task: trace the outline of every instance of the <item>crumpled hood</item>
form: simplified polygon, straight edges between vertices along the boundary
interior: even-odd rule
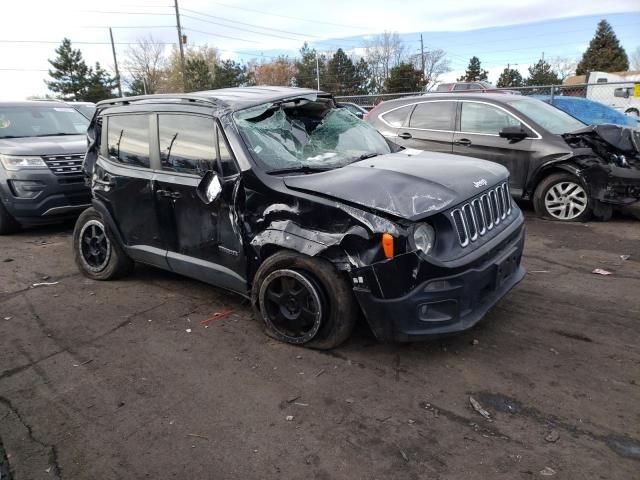
[[[601,124],[597,125],[592,125],[582,129],[561,135],[566,139],[578,137],[596,137],[605,142],[610,147],[612,147],[624,153],[636,155],[640,153],[640,131],[633,128],[619,125],[609,124]]]
[[[36,156],[85,153],[87,146],[86,136],[82,134],[77,135],[42,137],[31,137],[8,139],[0,139],[0,153],[10,155],[31,155]]]
[[[288,188],[309,192],[363,206],[413,221],[419,220],[456,205],[478,194],[489,187],[507,179],[508,171],[501,165],[491,162],[456,155],[410,150],[406,150],[393,154],[388,154],[357,162],[335,170],[313,174],[290,176],[282,178]]]

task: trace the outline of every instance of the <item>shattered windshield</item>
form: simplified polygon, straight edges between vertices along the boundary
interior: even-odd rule
[[[509,105],[529,118],[552,134],[562,134],[572,132],[585,127],[585,124],[565,112],[554,107],[545,102],[535,99],[517,99],[509,102]]]
[[[391,153],[391,149],[384,137],[368,124],[359,119],[345,109],[334,108],[332,103],[326,100],[309,101],[304,99],[280,104],[269,104],[236,113],[235,118],[239,129],[253,156],[264,164],[269,171],[304,169],[327,169],[338,168],[355,161],[379,154]]]

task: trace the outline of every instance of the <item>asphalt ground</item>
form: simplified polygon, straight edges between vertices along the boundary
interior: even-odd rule
[[[142,265],[126,280],[94,282],[80,275],[71,257],[71,224],[34,229],[0,239],[0,473],[7,463],[14,480],[59,479],[522,479],[640,479],[640,221],[618,217],[607,223],[563,224],[540,220],[527,211],[527,240],[523,260],[529,274],[476,328],[456,337],[406,345],[377,343],[363,324],[345,345],[328,353],[285,345],[265,336],[245,300],[210,286]],[[200,322],[228,309],[234,313],[203,326]],[[613,273],[607,276],[591,273],[597,267]]]

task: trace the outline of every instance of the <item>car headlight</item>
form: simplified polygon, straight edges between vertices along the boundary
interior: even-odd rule
[[[15,156],[0,154],[0,162],[5,169],[8,170],[15,171],[23,169],[36,168],[46,168],[47,166],[41,157],[35,156]]]
[[[435,232],[432,226],[428,224],[425,223],[417,225],[413,233],[413,238],[416,248],[426,254],[429,254],[433,247],[435,242]]]

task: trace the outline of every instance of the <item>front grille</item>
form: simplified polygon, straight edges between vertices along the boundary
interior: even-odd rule
[[[496,227],[510,215],[512,210],[511,196],[509,190],[508,183],[505,182],[482,194],[459,207],[455,208],[451,213],[452,220],[461,246],[464,247],[477,240]]]
[[[69,176],[77,176],[82,174],[82,165],[84,157],[84,154],[73,154],[69,155],[50,155],[42,157],[49,168],[55,175],[64,177]]]

